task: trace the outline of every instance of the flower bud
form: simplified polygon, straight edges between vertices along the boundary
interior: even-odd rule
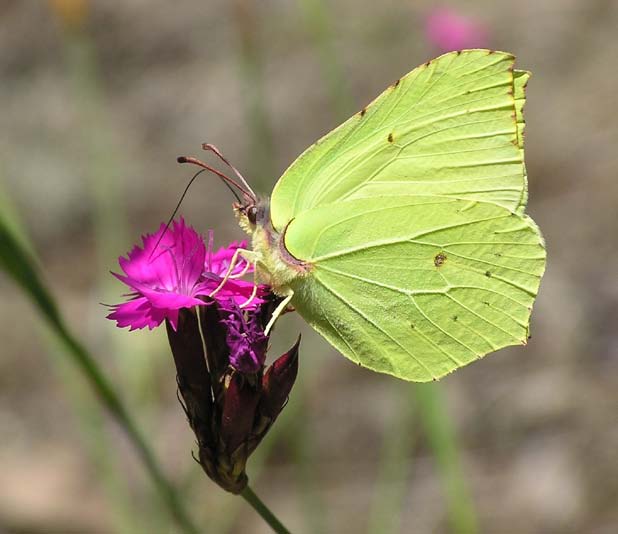
[[[176,331],[168,320],[166,323],[167,333],[176,368],[178,389],[184,401],[183,407],[192,428],[204,440],[212,440],[210,427],[213,411],[210,376],[206,364],[201,337],[199,331],[197,315],[194,310],[182,309],[179,313]]]
[[[245,441],[253,429],[256,408],[260,399],[260,386],[254,377],[248,376],[232,370],[226,378],[227,385],[225,389],[225,397],[221,419],[220,436],[226,451],[232,453]]]
[[[272,364],[264,375],[262,381],[262,396],[259,407],[260,414],[274,421],[284,406],[297,376],[298,368],[298,354],[301,337],[300,335],[292,348],[281,356]]]

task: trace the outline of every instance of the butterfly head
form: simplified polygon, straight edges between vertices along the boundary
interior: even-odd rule
[[[235,214],[242,229],[249,234],[252,235],[258,227],[263,227],[269,222],[269,203],[268,199],[259,199],[246,196],[243,203],[238,202],[233,205]]]

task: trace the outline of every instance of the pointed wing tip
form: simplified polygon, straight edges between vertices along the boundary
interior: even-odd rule
[[[454,50],[442,54],[424,63],[420,67],[429,65],[446,57],[457,56],[463,56],[472,54],[487,55],[499,55],[513,62],[516,60],[516,56],[512,53],[499,50],[495,50],[486,48],[470,48],[468,49]]]

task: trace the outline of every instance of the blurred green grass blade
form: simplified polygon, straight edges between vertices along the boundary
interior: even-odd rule
[[[309,404],[308,397],[311,393],[304,380],[295,385],[295,394],[298,398],[298,402],[301,412],[295,418],[290,420],[289,427],[286,431],[287,437],[286,441],[290,444],[295,459],[296,475],[299,481],[300,498],[305,527],[305,531],[312,533],[324,533],[332,531],[327,528],[330,508],[324,503],[320,489],[319,472],[316,468],[317,454],[316,450],[317,444],[316,436],[319,431],[315,426],[314,421],[308,409]]]
[[[467,490],[460,463],[457,443],[454,430],[450,421],[441,388],[438,384],[418,384],[414,386],[414,390],[420,419],[435,457],[436,462],[442,478],[442,485],[446,494],[448,514],[452,532],[459,534],[474,534],[478,532],[477,522],[473,504]]]
[[[300,0],[300,6],[305,20],[305,24],[315,43],[318,51],[323,77],[328,86],[328,90],[331,99],[332,111],[337,119],[342,120],[352,114],[355,108],[353,99],[349,98],[350,92],[347,80],[335,49],[334,40],[334,33],[331,23],[331,18],[324,0]]]
[[[392,388],[392,394],[394,407],[391,413],[397,414],[385,422],[383,433],[383,442],[379,457],[378,471],[374,491],[374,496],[370,512],[367,533],[372,534],[395,534],[401,531],[401,516],[408,488],[408,483],[412,467],[411,460],[417,435],[415,424],[417,417],[415,403],[410,401],[410,384],[404,383]]]
[[[64,337],[66,333],[57,308],[54,302],[37,275],[34,265],[34,261],[10,227],[3,215],[0,219],[0,265],[29,296],[35,303],[44,316]]]
[[[124,161],[124,151],[122,132],[117,131],[112,120],[112,111],[106,103],[106,97],[98,66],[97,51],[91,37],[81,28],[64,32],[64,42],[65,68],[71,100],[71,105],[77,115],[76,124],[80,129],[81,134],[76,143],[79,148],[79,163],[87,162],[82,174],[84,180],[88,185],[93,204],[92,218],[98,263],[102,267],[97,274],[104,275],[102,282],[112,282],[112,278],[108,276],[108,261],[118,256],[118,251],[126,242],[126,195],[124,183],[128,166]]]
[[[30,241],[26,235],[22,222],[4,186],[4,175],[1,160],[0,163],[0,216],[14,238],[26,252],[31,255],[34,253]]]
[[[238,40],[238,54],[237,58],[242,90],[243,100],[248,121],[251,147],[250,159],[254,176],[253,183],[260,188],[264,188],[269,185],[271,179],[276,173],[274,162],[275,144],[267,109],[265,105],[266,97],[264,92],[262,60],[259,27],[255,21],[259,21],[258,11],[262,7],[254,0],[233,0],[230,5],[233,22]]]
[[[67,328],[53,298],[43,283],[37,271],[34,260],[17,239],[6,222],[4,216],[0,216],[0,265],[30,298],[63,344],[72,361],[86,377],[90,385],[129,437],[166,504],[185,533],[197,534],[198,530],[193,524],[171,484],[167,481],[152,452],[137,428],[116,392],[93,359],[86,350]]]
[[[117,282],[109,274],[110,264],[126,241],[126,215],[123,176],[129,167],[124,161],[122,142],[125,138],[124,132],[119,132],[113,120],[113,113],[107,101],[106,88],[100,73],[97,47],[85,18],[78,24],[63,24],[64,67],[70,104],[75,114],[75,127],[81,134],[75,140],[77,165],[83,180],[88,186],[92,207],[90,211],[96,262],[94,294],[108,294],[106,289]],[[103,415],[101,406],[84,385],[75,383],[75,368],[63,369],[64,387],[74,404],[78,423],[107,499],[111,506],[110,515],[116,518],[115,527],[118,532],[138,532],[144,528],[153,534],[169,530],[169,517],[154,496],[141,501],[137,509],[130,494],[128,480],[119,470],[115,469],[106,426],[102,424]],[[145,347],[137,343],[134,336],[118,336],[114,329],[101,330],[96,328],[98,344],[105,346],[123,384],[115,384],[119,390],[129,392],[130,397],[125,399],[139,412],[142,424],[146,424],[156,403],[135,398],[135,392],[155,391],[149,373],[156,364],[151,352],[145,357]],[[88,312],[90,329],[101,324],[101,306],[91,305]],[[132,358],[121,357],[130,351]]]
[[[122,481],[117,471],[113,467],[109,437],[105,430],[103,409],[84,382],[76,379],[79,372],[68,360],[53,357],[53,361],[68,395],[69,401],[74,408],[83,438],[88,444],[88,452],[97,470],[97,477],[102,478],[108,497],[113,504],[111,515],[111,524],[115,531],[124,532],[134,532],[138,519],[142,525],[144,520],[134,517],[134,507],[128,498],[127,487]],[[0,176],[0,213],[11,234],[20,244],[23,250],[33,259],[33,249],[15,210],[2,186]],[[63,350],[56,338],[45,343],[53,353]],[[47,328],[44,332],[46,338],[51,337],[51,333]]]
[[[101,484],[107,500],[110,504],[109,517],[110,530],[114,532],[138,532],[145,524],[142,509],[136,506],[129,489],[130,481],[117,467],[113,439],[108,430],[109,426],[104,409],[86,382],[80,379],[80,372],[69,360],[61,357],[61,353],[64,349],[56,339],[48,339],[46,345],[51,354],[56,373],[60,378],[67,399],[73,410],[78,424],[81,441],[86,444],[88,458],[96,470],[97,482]],[[51,338],[52,334],[49,329],[45,329],[46,338]]]

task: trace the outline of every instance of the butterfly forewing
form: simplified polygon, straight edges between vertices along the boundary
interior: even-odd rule
[[[293,217],[316,206],[361,198],[371,198],[382,195],[423,195],[430,194],[487,201],[515,210],[520,205],[525,187],[525,171],[523,163],[523,129],[518,129],[518,118],[522,117],[524,82],[528,76],[514,76],[514,58],[509,54],[484,50],[469,50],[446,54],[414,70],[392,85],[367,107],[321,139],[301,155],[282,176],[274,189],[271,201],[272,219],[276,229],[281,230]]]

